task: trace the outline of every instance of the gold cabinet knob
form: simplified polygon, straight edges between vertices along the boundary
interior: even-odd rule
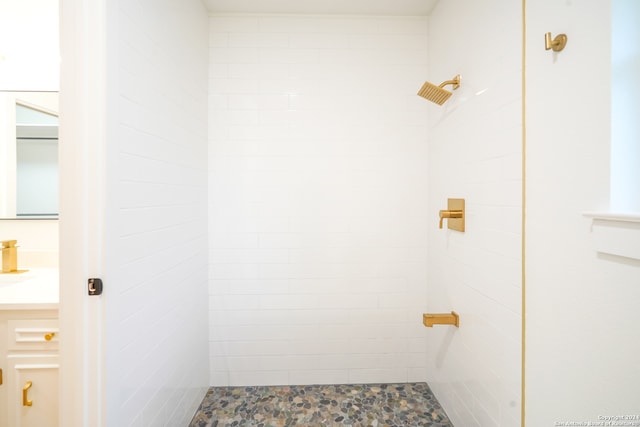
[[[51,332],[44,335],[44,339],[47,341],[51,341],[52,339],[56,334],[55,332]]]
[[[28,381],[23,388],[22,393],[22,402],[23,406],[30,406],[34,405],[32,401],[28,399],[28,392],[29,390],[32,386],[33,385],[31,381]]]

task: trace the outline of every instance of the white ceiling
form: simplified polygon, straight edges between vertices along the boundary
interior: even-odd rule
[[[211,13],[246,13],[295,14],[347,15],[381,15],[404,16],[427,16],[439,0],[204,0],[204,3]]]

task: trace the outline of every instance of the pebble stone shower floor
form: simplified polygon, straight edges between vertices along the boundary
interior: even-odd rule
[[[335,426],[366,427],[416,427],[420,426],[441,427],[449,427],[453,426],[426,383],[399,383],[391,384],[312,385],[292,386],[210,387],[189,427],[278,427],[301,426],[312,427]]]

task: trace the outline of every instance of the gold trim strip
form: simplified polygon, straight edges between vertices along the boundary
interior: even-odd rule
[[[522,275],[521,280],[522,304],[521,311],[522,326],[521,333],[521,417],[521,426],[525,427],[526,413],[526,342],[526,260],[525,254],[526,250],[526,229],[525,225],[526,215],[526,118],[526,0],[522,0],[522,107],[522,193],[522,205],[521,240],[522,244],[521,253],[521,271]]]

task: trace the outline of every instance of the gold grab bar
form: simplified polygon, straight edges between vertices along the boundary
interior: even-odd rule
[[[32,386],[33,385],[31,381],[28,381],[23,388],[22,393],[22,402],[23,406],[32,406],[33,404],[32,400],[28,400],[28,392],[29,390]]]

